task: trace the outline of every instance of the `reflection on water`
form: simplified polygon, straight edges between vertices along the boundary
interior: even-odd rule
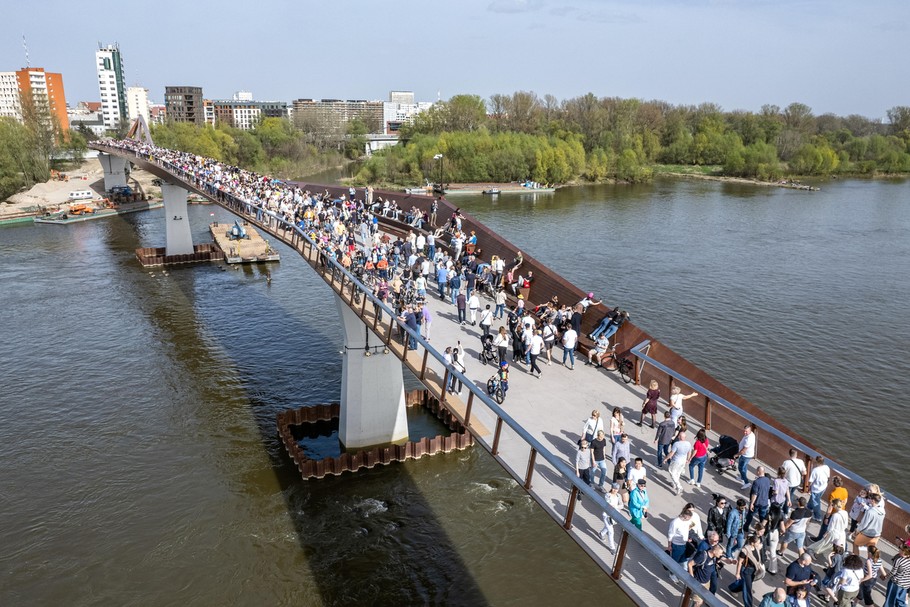
[[[555,196],[530,201],[501,196],[495,202],[481,196],[458,198],[463,209],[504,233],[518,247],[565,274],[575,285],[605,295],[605,302],[629,310],[635,322],[741,394],[852,467],[907,499],[910,493],[898,471],[910,467],[910,455],[903,446],[906,432],[893,432],[894,423],[902,419],[902,403],[910,392],[910,361],[904,356],[910,340],[910,325],[906,322],[910,292],[910,181],[856,180],[824,182],[820,192],[679,180],[659,180],[650,185],[581,187],[559,190]],[[891,464],[868,469],[870,458]]]
[[[0,361],[5,390],[0,391],[0,451],[7,480],[0,517],[4,572],[0,604],[147,605],[523,604],[603,600],[628,605],[623,596],[482,449],[436,456],[314,482],[303,482],[276,438],[275,415],[286,408],[337,401],[341,373],[341,334],[329,290],[299,257],[287,251],[268,284],[263,265],[240,268],[208,265],[162,271],[140,269],[133,249],[164,242],[164,224],[161,210],[69,226],[25,226],[0,230],[0,306],[10,315]],[[230,216],[214,207],[190,207],[196,241],[206,241],[210,211],[225,222]],[[477,482],[497,488],[490,492],[474,492]],[[545,545],[548,559],[537,556]]]

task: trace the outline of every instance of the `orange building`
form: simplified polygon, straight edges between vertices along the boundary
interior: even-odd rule
[[[23,107],[30,99],[34,104],[37,110],[47,115],[56,117],[62,133],[69,131],[69,126],[62,74],[46,72],[42,67],[28,67],[17,70],[16,75],[21,100]]]

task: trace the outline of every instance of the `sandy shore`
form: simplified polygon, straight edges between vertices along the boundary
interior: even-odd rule
[[[34,185],[30,190],[12,195],[7,201],[0,203],[0,220],[11,217],[39,214],[42,209],[53,212],[69,203],[69,193],[75,190],[92,190],[98,199],[105,197],[104,184],[102,169],[98,161],[93,159],[83,163],[79,168],[64,172],[69,177],[69,181],[52,180]],[[155,199],[160,198],[160,189],[152,184],[154,175],[141,170],[135,169],[131,172],[130,185],[135,188],[135,181],[139,182],[146,194]]]

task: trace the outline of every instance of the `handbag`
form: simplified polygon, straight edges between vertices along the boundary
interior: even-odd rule
[[[758,556],[755,552],[751,546],[748,548],[750,561],[754,564],[756,570],[753,577],[753,581],[758,581],[764,578],[766,570],[763,564]]]

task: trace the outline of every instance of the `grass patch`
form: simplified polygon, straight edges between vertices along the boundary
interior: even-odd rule
[[[669,164],[656,164],[652,167],[655,174],[684,174],[695,175],[718,176],[722,175],[723,165],[691,165]]]

